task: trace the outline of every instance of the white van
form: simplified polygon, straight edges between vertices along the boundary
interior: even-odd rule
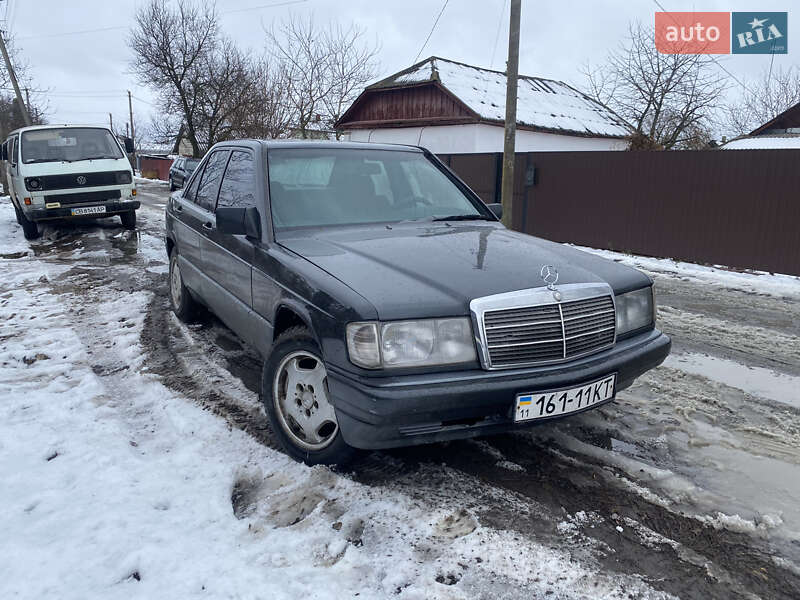
[[[109,129],[101,127],[61,125],[57,126],[44,125],[20,128],[10,133],[0,151],[5,167],[8,190],[15,208],[18,223],[22,226],[26,239],[35,239],[39,234],[37,223],[52,220],[119,215],[125,229],[135,229],[136,211],[141,204],[137,201],[132,169],[125,153],[133,148],[124,148]]]

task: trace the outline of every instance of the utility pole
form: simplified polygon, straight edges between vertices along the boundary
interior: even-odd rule
[[[126,131],[125,136],[128,137],[129,135],[129,125],[126,121],[125,126],[126,128],[125,133]]]
[[[127,92],[128,96],[129,106],[130,130],[130,136],[132,143],[134,146],[134,151],[131,158],[135,169],[136,162],[135,141],[135,133],[133,115],[131,93],[129,89]]]
[[[11,63],[7,50],[4,38],[3,32],[0,30],[0,46],[7,70],[15,92],[19,108],[22,114],[26,126],[30,126],[32,124],[29,112],[23,100],[15,72]]]
[[[506,73],[507,77],[506,106],[501,194],[502,212],[502,223],[508,227],[512,226],[514,179],[515,145],[518,72],[521,0],[510,0],[510,19],[508,57]]]
[[[109,119],[110,129],[112,132],[113,134],[113,117],[111,112],[109,112]]]
[[[25,87],[27,88],[24,88],[26,101],[26,105],[29,115],[30,113],[31,107],[29,93],[29,88]]]

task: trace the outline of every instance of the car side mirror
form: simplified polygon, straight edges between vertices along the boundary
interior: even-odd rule
[[[124,138],[124,144],[126,154],[130,154],[134,153],[135,147],[134,149],[134,144],[132,139],[128,137]]]
[[[244,235],[251,238],[260,239],[261,235],[260,216],[256,207],[218,207],[216,211],[216,227],[219,232],[224,234],[239,235]]]
[[[498,219],[502,219],[503,210],[502,208],[502,204],[498,203],[490,203],[486,205],[490,210]]]

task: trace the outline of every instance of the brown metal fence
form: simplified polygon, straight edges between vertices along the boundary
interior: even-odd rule
[[[657,257],[668,257],[693,262],[800,275],[800,150],[713,150],[677,152],[563,152],[518,154],[516,162],[514,228],[552,240]],[[499,201],[498,154],[476,155],[446,155],[442,157],[486,202]],[[531,167],[535,174],[532,185],[526,185],[526,173],[530,183]]]

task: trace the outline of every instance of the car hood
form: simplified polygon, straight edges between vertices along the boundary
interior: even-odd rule
[[[376,227],[361,227],[320,230],[278,238],[279,243],[337,278],[372,303],[383,320],[425,317],[467,315],[471,299],[499,293],[545,286],[539,273],[544,265],[553,265],[559,272],[558,284],[606,282],[618,293],[648,285],[651,279],[639,271],[563,245],[509,230],[497,223],[414,223]]]

